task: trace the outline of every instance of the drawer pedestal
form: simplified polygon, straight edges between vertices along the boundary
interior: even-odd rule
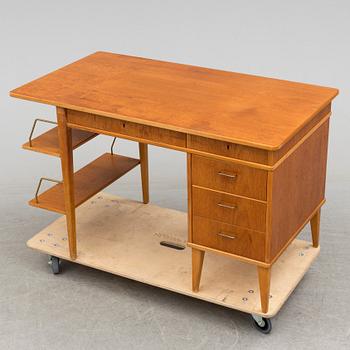
[[[308,136],[284,155],[276,157],[272,154],[271,159],[278,158],[278,162],[269,171],[232,162],[188,154],[189,178],[189,237],[188,244],[193,250],[193,290],[200,289],[200,279],[205,250],[217,253],[256,265],[258,269],[262,312],[268,312],[271,267],[307,223],[311,222],[313,246],[318,248],[319,236],[320,208],[324,202],[324,195],[328,136],[328,118],[321,120]]]

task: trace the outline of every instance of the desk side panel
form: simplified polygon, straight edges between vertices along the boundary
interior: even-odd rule
[[[328,141],[329,121],[328,119],[282,163],[272,174],[271,232],[270,247],[270,257],[266,257],[268,261],[272,261],[286,246],[291,239],[300,232],[305,222],[320,204],[324,200]]]
[[[304,137],[316,127],[317,129],[318,124],[322,123],[323,119],[328,117],[329,118],[331,114],[331,104],[329,104],[325,107],[311,119],[309,123],[298,132],[282,147],[278,150],[269,152],[269,160],[267,164],[272,166],[275,164],[289,152],[292,148],[297,146],[297,145],[302,139]]]

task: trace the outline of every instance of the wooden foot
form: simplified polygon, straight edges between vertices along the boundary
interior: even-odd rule
[[[145,204],[149,203],[149,186],[148,165],[148,146],[147,144],[139,143],[139,153],[140,159],[141,177],[142,183],[143,203],[146,203]]]
[[[72,137],[71,129],[67,125],[66,110],[62,108],[57,107],[57,111],[58,131],[60,151],[62,172],[64,192],[65,211],[67,226],[69,249],[71,259],[75,260],[77,256],[76,235],[76,226],[74,192],[74,173],[73,160]]]
[[[198,292],[200,283],[202,269],[204,257],[205,252],[204,251],[193,248],[192,249],[192,291],[194,292]]]
[[[313,247],[317,248],[319,246],[319,242],[320,224],[320,208],[311,219],[310,221],[312,237],[313,245]]]
[[[269,304],[270,290],[270,286],[271,268],[267,268],[259,266],[256,268],[258,269],[259,285],[260,292],[261,308],[263,313],[267,313],[268,311]]]

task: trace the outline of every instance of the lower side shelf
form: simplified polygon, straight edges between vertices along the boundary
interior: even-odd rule
[[[255,266],[206,252],[199,293],[191,292],[191,249],[186,247],[187,235],[187,214],[182,212],[120,198],[103,193],[99,193],[77,209],[77,237],[78,257],[74,262],[169,290],[245,312],[271,317],[277,313],[304,275],[319,252],[319,248],[313,248],[310,242],[295,240],[274,265],[272,269],[270,306],[267,314],[261,314],[257,272]],[[67,239],[65,217],[61,217],[37,234],[26,243],[29,247],[70,261]],[[182,250],[170,248],[159,243],[164,242],[176,243],[178,248],[182,245],[186,248]]]
[[[106,153],[79,170],[74,175],[74,182],[75,208],[109,185],[135,167],[141,162],[137,159],[136,159],[114,154]],[[64,189],[62,183],[56,185],[39,195],[37,199],[35,198],[29,201],[29,205],[65,214]]]

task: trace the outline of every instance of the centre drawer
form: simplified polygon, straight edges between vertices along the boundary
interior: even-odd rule
[[[193,155],[192,160],[192,184],[216,190],[248,197],[261,200],[266,200],[267,184],[267,171],[227,161],[218,160],[216,159]]]
[[[73,110],[68,110],[68,121],[72,126],[81,127],[88,127],[101,132],[102,133],[106,131],[122,138],[123,134],[126,138],[130,137],[131,138],[142,139],[142,141],[148,141],[166,146],[186,147],[186,134],[179,132],[132,122],[86,113]]]
[[[192,201],[193,214],[199,216],[204,217],[247,228],[254,230],[265,232],[266,222],[266,203],[239,197],[232,195],[200,188],[193,186],[192,189],[193,203]]]
[[[194,216],[193,221],[193,243],[199,245],[225,252],[261,261],[264,261],[265,257],[265,234],[245,229],[205,218]]]

